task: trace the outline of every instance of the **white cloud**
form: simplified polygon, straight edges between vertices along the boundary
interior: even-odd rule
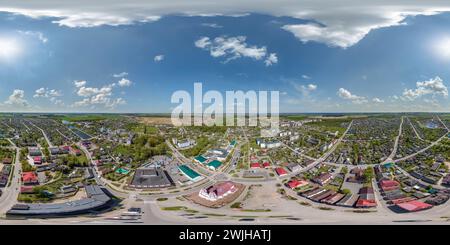
[[[238,58],[244,57],[251,58],[255,60],[260,60],[266,57],[265,64],[268,65],[278,62],[278,59],[275,53],[268,55],[266,46],[259,47],[254,45],[253,46],[246,44],[246,36],[229,37],[225,36],[215,37],[212,41],[209,37],[202,37],[195,42],[195,46],[210,52],[210,55],[215,58],[222,57],[226,58],[225,63]]]
[[[378,103],[384,103],[384,100],[383,100],[379,98],[376,97],[372,99],[373,102]]]
[[[356,104],[360,104],[367,103],[368,101],[365,97],[354,95],[356,94],[353,94],[349,91],[343,88],[340,88],[337,93],[337,95],[341,98],[346,100],[350,100],[352,103]]]
[[[201,37],[200,39],[195,42],[195,46],[199,48],[205,49],[206,47],[211,45],[210,38],[208,37]]]
[[[35,90],[35,94],[32,96],[35,98],[46,98],[50,100],[50,102],[51,102],[56,105],[62,105],[64,104],[62,100],[56,98],[63,96],[62,95],[61,91],[56,90],[54,89],[50,89],[42,87],[42,88]]]
[[[223,28],[223,26],[219,25],[216,23],[202,23],[202,27],[203,26],[214,28]]]
[[[428,95],[432,95],[433,97],[437,95],[440,95],[444,97],[448,97],[448,89],[441,78],[437,76],[437,77],[431,79],[426,81],[418,82],[416,84],[416,88],[414,89],[405,89],[402,95],[402,98],[411,101],[423,96]]]
[[[118,74],[113,74],[113,77],[118,78],[120,78],[128,76],[128,73],[126,72],[122,72]]]
[[[85,97],[89,97],[98,94],[111,95],[112,91],[112,85],[108,85],[101,88],[89,87],[80,87],[77,93],[78,96]]]
[[[165,56],[161,54],[162,55],[157,55],[154,57],[154,61],[156,62],[160,62],[164,60]]]
[[[5,104],[10,105],[17,106],[26,107],[29,105],[27,100],[25,98],[25,93],[24,91],[19,89],[15,89],[12,94],[8,97],[8,100],[4,102]]]
[[[20,33],[20,34],[29,36],[37,38],[38,40],[45,44],[46,43],[48,42],[48,38],[41,32],[35,31],[23,31],[19,30],[18,33]]]
[[[127,87],[131,86],[132,82],[130,80],[123,78],[118,82],[118,85],[121,87]]]
[[[129,87],[132,83],[130,80],[123,78],[117,84],[115,83],[109,84],[99,88],[97,87],[86,87],[86,82],[82,83],[82,87],[80,83],[74,83],[75,87],[79,90],[76,92],[78,96],[83,97],[83,99],[72,104],[72,107],[84,107],[89,106],[92,108],[98,105],[102,105],[106,108],[113,109],[117,106],[126,104],[126,101],[122,98],[113,98],[113,89],[119,87]]]
[[[308,80],[312,79],[311,78],[310,76],[304,74],[303,76],[302,74],[302,78]]]
[[[74,83],[75,87],[79,88],[85,86],[86,85],[86,81],[82,80],[78,81],[74,81]]]
[[[276,53],[272,53],[266,58],[265,62],[264,60],[266,66],[270,66],[274,64],[278,63],[278,58]]]
[[[34,95],[32,96],[35,98],[43,97],[45,98],[58,97],[62,96],[62,92],[54,89],[50,89],[42,87],[36,90]]]
[[[303,85],[293,82],[291,83],[298,92],[302,93],[302,95],[306,97],[310,95],[310,93],[316,90],[317,90],[317,85],[313,84],[312,83],[307,85]]]
[[[296,24],[284,25],[284,29],[291,32],[299,39],[305,42],[310,41],[322,42],[330,46],[347,48],[355,44],[371,31],[380,28],[401,25],[407,16],[424,15],[431,15],[450,10],[450,2],[446,1],[397,0],[385,1],[368,1],[352,0],[346,1],[345,7],[335,1],[285,0],[281,1],[263,0],[256,4],[252,1],[230,0],[226,1],[218,0],[198,0],[194,3],[183,0],[154,0],[150,1],[142,0],[130,0],[125,4],[118,0],[111,0],[106,4],[102,1],[79,0],[75,2],[43,0],[32,4],[26,2],[16,1],[0,0],[0,11],[4,11],[29,16],[34,18],[45,17],[53,17],[57,19],[52,22],[62,26],[73,27],[92,27],[104,25],[127,25],[142,22],[157,21],[161,16],[177,14],[191,16],[206,16],[210,17],[224,15],[237,17],[243,16],[247,13],[261,13],[276,16],[285,16],[312,21],[305,24]]]

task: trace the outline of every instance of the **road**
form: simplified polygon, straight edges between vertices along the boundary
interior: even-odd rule
[[[402,132],[402,127],[404,122],[404,118],[402,115],[401,120],[401,122],[399,127],[399,131],[397,137],[395,139],[394,145],[393,149],[391,153],[388,157],[384,162],[392,162],[392,160],[395,156],[397,152],[398,148],[399,139],[400,139]]]
[[[16,154],[14,164],[14,168],[11,174],[12,174],[11,183],[10,181],[4,189],[3,187],[3,193],[0,197],[0,214],[3,214],[7,212],[13,205],[17,203],[17,199],[20,192],[21,180],[21,173],[20,152],[20,148],[16,147]]]
[[[52,143],[51,142],[47,136],[44,130],[37,126],[31,122],[28,122],[42,132],[43,135],[49,147],[53,147]]]
[[[318,159],[314,159],[316,160],[311,164],[309,165],[297,172],[288,174],[288,175],[282,177],[283,179],[288,178],[289,178],[298,174],[298,173],[305,172],[313,168],[324,161],[327,158],[335,151],[337,147],[342,141],[343,140],[350,129],[353,123],[353,119],[348,126],[346,130],[332,147],[324,154]],[[289,149],[293,150],[292,148]],[[298,153],[295,151],[294,151],[294,152]]]

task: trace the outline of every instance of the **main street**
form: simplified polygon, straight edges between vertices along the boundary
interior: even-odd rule
[[[13,205],[17,203],[17,199],[20,192],[21,180],[21,173],[20,152],[20,148],[14,145],[16,152],[14,164],[10,176],[10,181],[4,189],[3,187],[3,192],[0,198],[0,214],[5,214]]]

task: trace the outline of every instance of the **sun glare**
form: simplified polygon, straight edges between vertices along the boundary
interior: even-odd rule
[[[441,57],[446,59],[450,59],[450,37],[445,37],[447,38],[443,38],[437,41],[436,42],[433,46],[434,46],[434,49],[437,55],[441,56]]]
[[[17,41],[13,39],[0,38],[0,59],[6,60],[10,60],[17,56],[20,51],[20,49],[19,45]]]

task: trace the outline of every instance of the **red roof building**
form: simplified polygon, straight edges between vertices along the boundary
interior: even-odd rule
[[[360,198],[357,202],[355,206],[358,208],[365,208],[376,207],[377,205],[375,200],[371,200],[363,199]]]
[[[400,208],[409,212],[414,212],[431,208],[433,206],[431,205],[420,201],[414,200],[412,201],[406,202],[398,204],[396,205]]]
[[[287,171],[283,168],[279,167],[275,169],[276,173],[280,176],[284,176],[287,175]]]
[[[303,180],[292,180],[288,182],[287,185],[292,189],[308,185],[308,182]]]
[[[37,157],[33,157],[33,163],[36,164],[42,164],[42,158],[39,156],[35,156]]]
[[[22,173],[22,180],[23,184],[28,185],[32,185],[37,184],[39,183],[37,175],[33,172],[26,172]]]
[[[251,163],[250,166],[250,168],[261,168],[261,164],[257,162],[253,163]]]
[[[210,201],[216,201],[223,198],[228,195],[235,193],[238,189],[234,183],[230,181],[225,182],[213,185],[207,188],[200,190],[199,195],[201,197]]]
[[[400,185],[397,181],[391,180],[382,180],[381,182],[380,180],[380,185],[383,191],[387,191],[397,189],[401,186]]]
[[[269,168],[270,167],[270,163],[268,162],[264,162],[263,164],[263,168]]]
[[[34,192],[33,190],[33,186],[21,186],[20,191],[20,193],[25,194],[30,194]]]

